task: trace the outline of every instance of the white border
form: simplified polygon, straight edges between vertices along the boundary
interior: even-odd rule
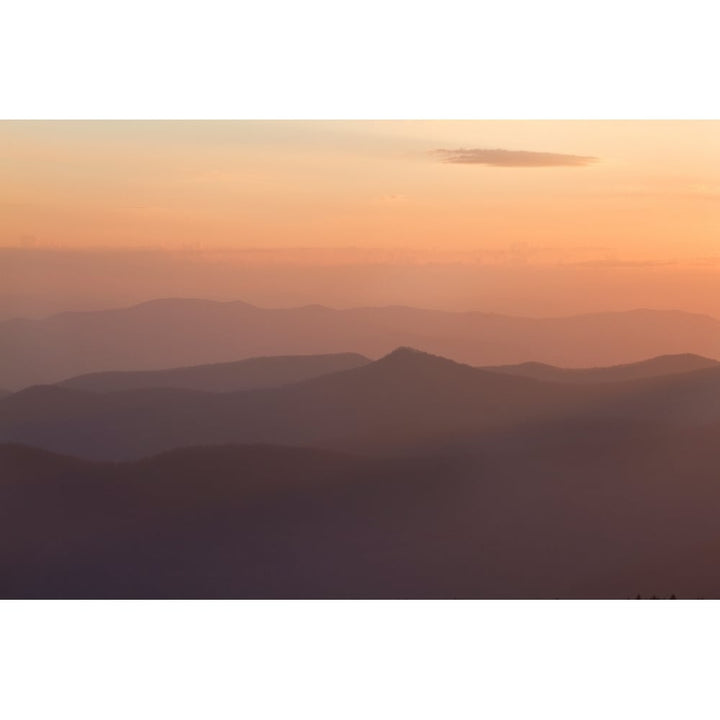
[[[504,0],[500,2],[457,0],[429,3],[406,0],[367,0],[361,2],[270,0],[252,3],[233,0],[126,0],[122,3],[91,0],[26,0],[7,4],[2,18],[0,118],[716,118],[720,117],[720,99],[714,89],[719,55],[713,1],[687,0],[683,3],[642,0]]]
[[[23,0],[2,9],[0,118],[719,118],[717,23],[711,2],[529,1],[424,3],[370,0],[363,2],[202,2]],[[104,718],[343,718],[546,718],[700,718],[716,716],[714,657],[718,643],[715,603],[480,602],[410,603],[184,603],[2,602],[0,608],[3,691],[0,710],[6,718]]]
[[[716,716],[714,651],[720,639],[714,604],[682,602],[445,601],[321,602],[57,602],[3,603],[0,624],[3,636],[1,713],[8,718],[140,719],[229,718],[340,718],[347,720],[424,718],[549,718],[595,720],[643,718],[700,718]]]

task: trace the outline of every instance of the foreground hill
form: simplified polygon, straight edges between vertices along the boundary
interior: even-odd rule
[[[108,372],[83,375],[63,381],[60,385],[68,388],[101,392],[165,387],[214,392],[228,392],[263,388],[284,385],[367,364],[371,361],[362,355],[350,353],[341,354],[251,358],[234,362],[148,371]]]
[[[720,322],[711,317],[681,312],[641,310],[557,318],[523,318],[472,312],[446,312],[399,307],[367,308],[339,310],[318,306],[284,309],[265,309],[239,302],[218,302],[199,300],[157,300],[128,308],[102,311],[65,313],[41,320],[17,319],[0,323],[0,385],[16,390],[32,384],[53,383],[77,375],[104,371],[145,370],[234,361],[251,357],[283,355],[357,353],[371,357],[383,356],[398,346],[411,346],[473,365],[495,365],[532,361],[571,367],[625,363],[663,354],[693,353],[720,358]]]
[[[0,446],[0,598],[590,598],[649,596],[720,597],[720,580],[716,571],[720,548],[720,460],[716,451],[720,426],[687,432],[667,432],[655,427],[599,423],[562,425],[483,435],[474,452],[395,459],[373,459],[310,449],[265,446],[188,448],[129,463],[93,463],[20,446]]]
[[[719,361],[687,353],[683,354],[661,356],[638,362],[604,367],[580,368],[565,368],[534,362],[527,362],[519,364],[487,367],[483,369],[505,374],[534,378],[540,380],[555,382],[580,383],[613,382],[646,378],[690,372],[720,365]]]

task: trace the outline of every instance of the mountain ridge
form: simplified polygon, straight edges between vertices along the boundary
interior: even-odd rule
[[[476,438],[491,430],[547,423],[629,422],[681,427],[702,425],[720,420],[720,365],[684,373],[605,383],[559,383],[488,371],[410,348],[399,348],[376,361],[282,386],[221,393],[177,388],[134,389],[103,393],[53,386],[30,388],[0,400],[0,442],[20,442],[93,459],[130,459],[176,447],[200,444],[280,444],[359,452],[412,452],[423,446],[447,442],[473,445]]]
[[[216,300],[199,297],[170,296],[146,300],[132,304],[100,309],[63,311],[38,318],[26,318],[21,316],[0,321],[0,325],[6,322],[17,320],[27,320],[31,322],[40,322],[67,315],[89,315],[156,307],[173,307],[193,305],[244,307],[255,310],[273,310],[277,311],[315,309],[325,310],[333,312],[352,312],[392,310],[406,310],[423,313],[435,313],[449,315],[478,315],[486,317],[511,318],[519,320],[549,320],[604,317],[622,315],[677,315],[701,318],[720,322],[720,318],[707,313],[691,311],[645,307],[638,307],[621,310],[614,310],[543,316],[519,315],[478,310],[450,310],[399,304],[377,305],[363,305],[347,307],[336,307],[315,303],[305,305],[272,307],[257,305],[240,299],[226,300]]]
[[[399,346],[409,346],[475,366],[496,366],[532,361],[568,367],[583,367],[634,362],[653,356],[686,353],[720,358],[720,322],[708,316],[677,311],[634,311],[538,319],[472,312],[464,313],[395,307],[342,309],[294,308],[265,309],[238,302],[166,299],[121,309],[66,314],[41,320],[0,322],[0,387],[16,390],[27,385],[58,382],[84,374],[115,371],[153,371],[174,367],[232,362],[262,356],[315,355],[354,353],[372,358],[384,356]]]
[[[292,383],[331,372],[358,366],[371,362],[369,358],[356,353],[339,353],[324,355],[268,356],[227,362],[144,371],[113,371],[81,375],[61,381],[57,385],[64,387],[105,392],[155,387],[167,387],[203,390],[214,392],[225,392],[255,389]]]
[[[405,346],[396,349],[375,361],[356,353],[340,353],[328,355],[276,356],[252,358],[230,362],[178,367],[149,371],[119,371],[81,375],[53,384],[61,387],[106,392],[131,389],[146,389],[154,387],[168,387],[223,392],[240,391],[288,384],[346,369],[350,369],[382,360],[384,364],[401,362],[403,358],[418,360],[424,356],[466,366],[470,365]],[[563,368],[544,363],[528,362],[512,365],[490,366],[471,366],[478,370],[505,375],[530,378],[547,382],[612,382],[688,372],[716,366],[720,361],[688,353],[658,356],[633,363],[585,368]],[[273,365],[310,363],[311,371],[306,373],[303,368],[294,368],[290,374],[245,378],[243,383],[242,371],[257,369],[273,370]],[[225,377],[213,377],[217,371]]]
[[[581,368],[571,368],[559,367],[545,363],[527,362],[514,365],[494,366],[487,366],[482,369],[505,374],[509,374],[556,382],[610,382],[684,373],[717,366],[720,361],[690,353],[662,355],[631,363],[624,363],[616,365]]]

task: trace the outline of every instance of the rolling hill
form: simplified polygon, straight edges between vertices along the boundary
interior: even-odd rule
[[[164,369],[152,371],[126,371],[95,373],[77,376],[56,384],[66,388],[103,392],[157,388],[170,388],[196,390],[210,392],[229,392],[274,387],[293,383],[327,374],[368,364],[371,360],[359,354],[340,353],[329,355],[288,356],[252,358],[233,362]],[[635,363],[593,368],[562,368],[541,363],[528,362],[515,365],[487,366],[478,369],[551,382],[579,383],[614,382],[683,373],[718,366],[718,361],[691,354],[682,354],[657,357]],[[10,393],[0,390],[0,397]]]
[[[580,368],[565,368],[534,362],[526,362],[522,364],[487,367],[483,369],[505,374],[534,378],[540,380],[555,382],[580,383],[595,383],[616,382],[690,372],[720,365],[719,361],[691,354],[678,354],[661,356],[638,362],[604,367]]]
[[[271,446],[186,448],[132,462],[116,463],[89,462],[17,445],[0,445],[0,598],[630,598],[636,596],[720,597],[720,581],[715,570],[720,543],[717,515],[720,508],[720,461],[716,450],[720,426],[685,433],[641,426],[594,423],[546,426],[487,435],[472,454],[428,454],[412,458],[370,458],[318,450]]]
[[[99,392],[109,392],[150,388],[177,388],[213,392],[230,392],[278,386],[297,382],[330,373],[361,366],[371,361],[360,354],[342,353],[341,354],[251,358],[241,361],[149,371],[105,372],[77,376],[59,383],[62,387]]]

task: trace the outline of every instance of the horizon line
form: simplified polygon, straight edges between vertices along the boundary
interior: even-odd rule
[[[20,320],[41,321],[60,316],[89,314],[129,310],[148,305],[164,303],[197,303],[221,305],[237,304],[261,311],[285,311],[317,309],[333,312],[345,312],[371,310],[405,310],[438,313],[450,315],[480,315],[525,320],[554,320],[638,313],[652,313],[679,314],[705,318],[720,322],[720,318],[710,314],[673,308],[643,307],[633,307],[621,310],[605,310],[562,315],[521,315],[488,311],[477,309],[455,310],[400,304],[370,305],[354,305],[343,307],[332,306],[319,303],[306,303],[301,305],[263,306],[240,299],[217,299],[193,296],[164,296],[140,301],[125,305],[119,305],[86,310],[67,310],[32,318],[19,316],[2,320],[0,324]]]

